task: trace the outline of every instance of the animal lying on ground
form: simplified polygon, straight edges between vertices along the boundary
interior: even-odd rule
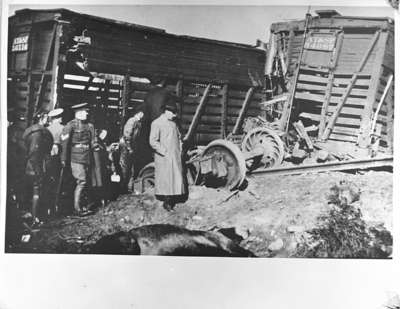
[[[253,253],[241,247],[233,241],[219,232],[190,230],[181,227],[165,224],[155,224],[153,225],[148,225],[135,228],[127,232],[121,231],[111,235],[108,235],[98,240],[91,248],[89,253],[96,254],[150,255],[185,256],[205,256],[228,257],[256,257]]]

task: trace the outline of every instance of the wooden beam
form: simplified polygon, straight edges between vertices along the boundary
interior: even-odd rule
[[[35,28],[33,24],[30,31],[31,34],[28,39],[28,47],[30,47],[28,53],[28,57],[29,57],[28,61],[27,70],[27,88],[28,92],[27,93],[25,106],[26,108],[26,113],[27,125],[29,126],[32,124],[33,120],[33,113],[34,115],[33,104],[31,104],[32,99],[33,101],[34,83],[31,71],[32,71],[33,53],[33,37],[32,33],[34,33],[33,31]]]
[[[212,84],[208,84],[198,105],[195,114],[186,134],[183,140],[186,142],[186,141],[190,141],[192,139],[198,125],[200,121],[200,119],[203,113],[204,108],[206,104],[209,93],[210,93]]]
[[[380,110],[381,110],[383,103],[386,97],[392,82],[393,78],[393,73],[389,78],[386,84],[383,94],[382,94],[379,102],[374,115],[371,126],[370,135],[373,135],[375,130],[376,125]]]
[[[394,87],[393,85],[389,94],[393,99],[390,98],[386,101],[387,113],[386,117],[387,121],[386,125],[387,139],[388,151],[389,153],[393,153],[393,139],[394,121],[393,123],[394,117]],[[394,84],[395,83],[391,84],[394,85]]]
[[[334,77],[334,71],[336,67],[338,58],[341,48],[343,40],[343,32],[339,32],[337,40],[335,50],[334,49],[334,54],[331,59],[330,70],[328,78],[328,82],[326,88],[325,96],[323,104],[321,110],[321,119],[319,125],[318,138],[322,140],[323,133],[325,129],[326,123],[326,114],[330,100],[333,85]]]
[[[221,137],[223,140],[226,136],[227,128],[227,119],[228,99],[228,84],[224,84],[221,90],[221,95],[222,93],[221,100]]]
[[[285,59],[286,67],[287,65],[287,70],[290,70],[290,60],[289,62],[290,57],[293,47],[293,42],[295,37],[295,33],[293,29],[292,28],[289,32],[289,38],[286,52]]]
[[[50,88],[51,90],[49,95],[51,108],[52,109],[56,108],[57,103],[58,87],[58,78],[59,80],[58,71],[59,73],[58,64],[59,56],[60,42],[60,38],[62,34],[62,24],[58,23],[56,28],[54,42],[53,57],[53,61],[51,69],[52,73],[51,76],[51,81],[50,81],[52,85]]]
[[[177,83],[175,87],[175,93],[176,95],[179,99],[178,111],[179,119],[182,119],[183,110],[183,106],[184,102],[183,101],[183,79],[178,79]]]
[[[131,74],[127,73],[126,74],[123,81],[123,85],[121,99],[122,113],[121,117],[120,132],[120,136],[122,136],[125,123],[127,119],[126,119],[128,104],[130,100],[130,92],[131,94],[130,85],[130,75]]]
[[[53,46],[55,42],[55,38],[57,33],[57,30],[58,26],[56,22],[53,27],[53,30],[51,40],[50,40],[48,49],[46,52],[45,60],[45,64],[43,70],[43,71],[47,70],[48,67],[50,63],[50,57]],[[43,96],[45,87],[43,86],[45,81],[46,76],[47,75],[43,73],[41,76],[40,82],[39,83],[39,87],[38,91],[34,105],[33,112],[34,114],[38,112],[39,108],[39,104]]]
[[[307,12],[306,17],[304,24],[304,29],[305,29],[303,34],[302,43],[297,62],[297,67],[291,82],[291,86],[289,94],[289,98],[285,105],[284,105],[281,117],[279,126],[281,131],[287,132],[291,115],[291,113],[296,91],[296,85],[300,74],[300,70],[302,62],[304,47],[306,41],[307,35],[307,29],[309,25],[309,20],[313,17]]]
[[[388,37],[388,32],[382,32],[378,44],[371,76],[370,84],[363,113],[362,112],[361,119],[360,132],[358,138],[358,145],[362,148],[366,148],[370,143],[370,129],[372,117],[373,110],[373,106],[375,102],[377,95],[378,88],[380,83],[380,79],[382,75],[383,69],[382,65],[385,53],[385,50]]]
[[[326,141],[331,133],[342,108],[346,101],[355,83],[359,73],[361,72],[371,53],[374,48],[376,42],[379,37],[381,31],[377,31],[374,36],[370,42],[370,44],[358,66],[356,71],[354,72],[346,89],[346,90],[342,96],[335,111],[328,121],[328,124],[322,136],[322,140]]]
[[[240,130],[242,124],[247,111],[249,106],[251,102],[252,97],[255,89],[255,87],[252,87],[248,89],[248,90],[237,119],[234,127],[232,131],[232,135],[239,134]]]

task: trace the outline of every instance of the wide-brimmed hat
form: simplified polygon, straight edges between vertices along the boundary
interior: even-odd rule
[[[164,109],[167,110],[168,110],[174,113],[178,113],[176,112],[178,111],[176,102],[178,101],[178,97],[174,95],[170,94],[172,95],[169,95],[164,106]]]
[[[56,108],[58,109],[51,110],[48,114],[48,116],[52,118],[56,118],[61,117],[64,110],[61,108]]]
[[[83,103],[81,103],[71,106],[71,110],[72,109],[75,111],[84,110],[88,110],[89,108],[89,104],[85,102]]]

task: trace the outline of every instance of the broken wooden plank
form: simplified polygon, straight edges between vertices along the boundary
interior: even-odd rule
[[[338,123],[337,124],[347,125],[354,126],[359,126],[361,119],[343,117],[339,117],[338,119]],[[302,112],[299,116],[300,118],[304,118],[309,119],[313,121],[320,122],[321,115],[320,114],[316,114],[304,112]]]
[[[347,86],[349,83],[351,78],[341,78],[335,77],[333,83],[335,87],[339,87],[340,85]],[[355,86],[369,86],[370,83],[370,79],[361,79],[359,77],[355,83]]]
[[[307,133],[301,120],[298,121],[293,123],[293,125],[298,133],[300,137],[304,139],[307,145],[307,147],[309,150],[313,150],[313,143]]]
[[[317,103],[323,103],[324,101],[324,95],[320,94],[313,94],[305,92],[297,92],[296,95],[296,99],[299,99]],[[346,102],[346,104],[351,105],[364,106],[365,104],[365,98],[357,98],[349,97]],[[332,103],[339,104],[341,100],[341,97],[331,95],[330,99],[330,103]]]
[[[300,74],[299,77],[299,81],[310,82],[322,84],[326,84],[328,82],[328,78],[326,77],[319,76],[313,75],[304,74]]]

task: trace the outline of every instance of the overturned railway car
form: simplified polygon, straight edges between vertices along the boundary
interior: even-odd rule
[[[316,16],[307,15],[304,20],[275,23],[271,25],[269,48],[265,69],[269,99],[263,107],[270,116],[275,119],[280,130],[287,131],[296,121],[301,120],[308,129],[308,134],[324,148],[338,152],[344,152],[352,158],[368,157],[379,154],[391,155],[393,151],[394,83],[394,21],[389,18],[342,16],[336,11],[324,10],[316,12]]]
[[[30,124],[34,115],[41,111],[48,111],[56,107],[68,108],[72,105],[87,100],[93,109],[95,126],[108,129],[112,139],[117,140],[124,122],[142,102],[151,86],[150,81],[163,79],[166,87],[182,98],[179,111],[184,131],[189,130],[193,117],[200,102],[207,101],[199,121],[190,128],[195,144],[205,144],[216,138],[225,137],[234,127],[244,101],[246,101],[247,113],[255,116],[259,114],[262,94],[265,59],[265,51],[248,45],[170,34],[164,30],[82,14],[63,9],[47,10],[35,10],[26,9],[18,11],[9,18],[8,71],[8,106],[13,109],[20,127],[24,128]]]

